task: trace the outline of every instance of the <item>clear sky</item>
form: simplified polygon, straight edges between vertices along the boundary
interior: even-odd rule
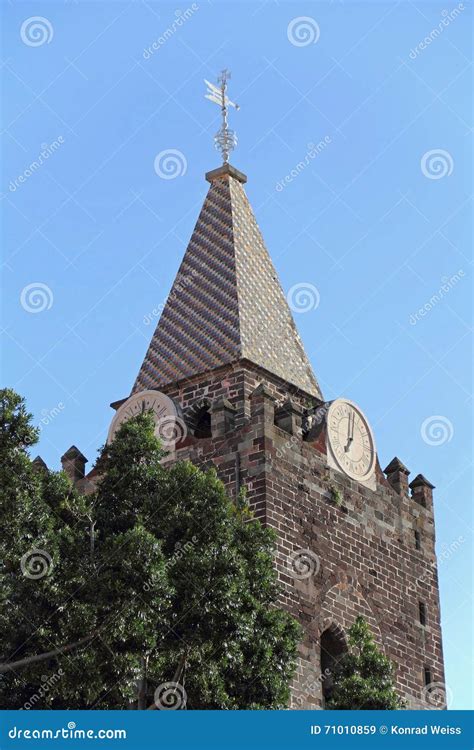
[[[294,315],[326,400],[343,395],[359,403],[372,423],[382,468],[397,454],[415,476],[420,471],[435,485],[437,540],[447,682],[452,708],[473,708],[469,651],[472,643],[471,340],[471,215],[472,9],[468,3],[388,2],[183,2],[181,6],[148,0],[129,2],[4,2],[3,63],[2,201],[4,250],[3,381],[23,394],[42,429],[39,452],[52,468],[69,445],[76,444],[92,463],[113,415],[109,402],[128,396],[152,334],[151,314],[166,298],[207,190],[204,173],[221,163],[212,141],[219,124],[218,108],[204,98],[204,78],[214,81],[222,67],[231,68],[230,96],[241,105],[230,117],[240,142],[231,162],[249,176],[247,191],[285,291],[297,284],[309,285],[316,307]],[[167,150],[177,151],[174,164],[156,156]]]

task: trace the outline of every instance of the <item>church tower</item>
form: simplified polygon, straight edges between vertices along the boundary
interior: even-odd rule
[[[397,457],[382,471],[377,458],[374,435],[361,409],[346,398],[325,402],[293,320],[292,315],[245,192],[246,176],[228,163],[228,147],[223,166],[206,174],[209,189],[185,254],[129,398],[112,404],[117,411],[111,427],[111,438],[118,424],[144,405],[156,414],[156,429],[170,452],[168,461],[188,459],[202,468],[215,467],[231,498],[244,486],[255,514],[278,533],[276,565],[282,588],[281,604],[299,620],[305,630],[292,695],[292,708],[322,708],[331,690],[332,667],[346,648],[346,632],[359,614],[366,618],[381,649],[396,665],[396,686],[411,708],[445,708],[445,697],[432,494],[433,485],[420,474],[409,484],[409,471]],[[73,470],[84,476],[82,456],[64,454]],[[224,78],[221,90],[223,110],[228,103]],[[220,143],[230,137],[225,118]]]

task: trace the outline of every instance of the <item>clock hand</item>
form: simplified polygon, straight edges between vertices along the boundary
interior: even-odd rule
[[[348,440],[344,449],[345,452],[347,453],[353,441],[353,433],[354,429],[353,420],[352,423],[352,429],[351,426],[351,414],[349,414],[348,427]]]

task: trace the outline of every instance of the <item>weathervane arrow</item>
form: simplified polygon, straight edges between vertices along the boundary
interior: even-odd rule
[[[221,109],[222,119],[222,125],[220,129],[216,134],[214,140],[217,149],[221,151],[224,163],[228,163],[230,153],[235,147],[237,143],[237,137],[234,131],[231,130],[228,125],[228,108],[233,107],[238,111],[239,105],[230,100],[227,94],[227,82],[231,76],[229,71],[223,70],[218,79],[219,87],[205,79],[204,80],[208,88],[204,97],[219,105]]]

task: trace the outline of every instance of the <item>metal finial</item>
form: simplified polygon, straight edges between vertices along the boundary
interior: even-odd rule
[[[221,151],[224,163],[228,163],[230,152],[234,149],[237,144],[237,137],[234,131],[228,127],[228,107],[232,106],[238,111],[239,105],[231,101],[227,96],[227,81],[232,77],[228,70],[224,69],[218,79],[219,87],[204,79],[208,89],[205,97],[217,104],[221,107],[222,121],[222,126],[216,134],[214,138],[216,148]]]

